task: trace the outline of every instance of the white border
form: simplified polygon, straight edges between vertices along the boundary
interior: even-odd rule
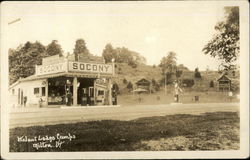
[[[9,110],[7,106],[8,98],[5,93],[9,92],[8,91],[8,58],[7,53],[3,53],[4,42],[2,38],[5,34],[5,28],[1,28],[1,141],[1,156],[6,159],[42,159],[73,159],[105,159],[109,158],[116,159],[142,159],[185,158],[247,158],[249,155],[249,86],[249,3],[246,1],[216,1],[218,2],[210,1],[176,1],[166,2],[162,1],[154,2],[135,2],[111,2],[114,4],[125,3],[129,5],[135,3],[135,4],[146,3],[150,4],[161,3],[167,3],[179,5],[184,5],[188,4],[193,3],[204,5],[207,3],[215,3],[215,5],[227,6],[231,6],[235,5],[240,6],[240,50],[241,54],[240,59],[240,76],[241,99],[240,106],[240,150],[234,151],[177,151],[155,152],[95,152],[58,152],[36,153],[8,153],[9,143],[9,139],[6,137],[9,137],[8,126],[9,123],[8,118],[8,114]],[[14,2],[2,2],[1,5],[1,16],[2,14],[2,7],[9,4]],[[95,3],[99,4],[104,3],[110,3],[108,2],[80,2],[83,3]],[[59,3],[68,4],[73,2],[56,2]],[[42,2],[45,3],[51,3],[49,2]],[[39,3],[38,1],[33,3]],[[1,19],[4,18],[2,15]]]

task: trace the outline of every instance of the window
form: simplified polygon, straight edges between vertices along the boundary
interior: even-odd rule
[[[34,88],[34,94],[39,94],[39,88]]]
[[[18,88],[18,104],[20,104],[20,88]]]
[[[42,87],[42,96],[45,96],[45,87]]]
[[[98,93],[98,95],[104,95],[104,91],[103,90],[99,90]]]
[[[14,96],[15,92],[15,89],[12,89],[12,93]]]

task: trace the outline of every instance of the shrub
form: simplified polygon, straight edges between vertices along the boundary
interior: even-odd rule
[[[194,84],[194,80],[192,79],[183,79],[182,83],[184,87],[185,86],[188,87],[192,87]]]
[[[125,84],[127,84],[127,81],[124,77],[123,82]]]
[[[133,61],[129,61],[131,62],[127,62],[129,63],[127,64],[133,68],[137,68],[137,64]]]
[[[127,87],[129,90],[130,92],[133,88],[133,85],[130,81],[127,85]]]

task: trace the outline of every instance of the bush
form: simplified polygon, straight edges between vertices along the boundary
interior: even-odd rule
[[[123,82],[125,84],[127,84],[127,81],[124,77]]]
[[[133,88],[133,85],[130,81],[127,85],[127,90],[128,88],[130,92]]]
[[[239,81],[232,81],[231,88],[231,90],[235,93],[239,93],[240,89],[240,85]]]
[[[182,86],[188,87],[192,87],[194,84],[194,80],[192,79],[183,79],[182,84],[184,85]]]
[[[127,64],[133,68],[137,68],[137,64],[133,61],[131,61]]]

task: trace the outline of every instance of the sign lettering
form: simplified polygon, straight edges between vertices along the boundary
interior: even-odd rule
[[[36,71],[36,75],[40,75],[49,74],[62,72],[66,71],[66,63],[55,63],[57,64],[43,65],[37,66]]]
[[[109,74],[113,74],[113,66],[109,64],[96,64],[92,63],[76,62],[69,62],[69,71],[80,72],[87,72],[98,73]]]

